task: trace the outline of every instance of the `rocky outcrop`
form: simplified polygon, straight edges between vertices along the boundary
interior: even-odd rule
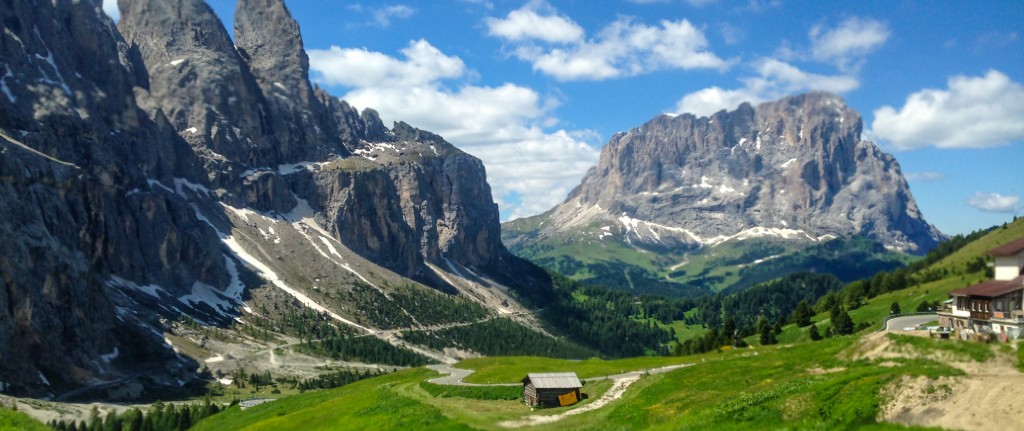
[[[500,244],[498,216],[480,161],[431,134],[401,123],[388,130],[370,108],[360,112],[308,83],[308,62],[296,24],[281,0],[240,0],[235,18],[235,44],[211,8],[201,0],[120,0],[121,19],[116,28],[94,1],[10,1],[0,11],[5,28],[0,40],[0,290],[0,393],[58,396],[95,380],[114,381],[145,375],[152,383],[177,386],[195,372],[196,364],[164,346],[161,319],[187,315],[204,324],[226,323],[239,315],[246,289],[262,285],[253,260],[266,259],[283,273],[286,252],[323,257],[314,269],[288,271],[289,283],[310,282],[308,295],[334,301],[346,286],[332,285],[330,295],[320,296],[316,282],[343,279],[326,267],[372,284],[356,266],[374,266],[388,277],[407,276],[449,292],[451,279],[433,275],[432,266],[510,280],[521,264]],[[254,246],[252,256],[239,252],[239,244],[256,235],[271,236],[260,228],[273,225],[291,230],[288,244],[305,244],[314,250],[276,249],[280,236]],[[532,286],[531,296],[543,296],[543,287]],[[369,260],[352,259],[347,247]],[[380,313],[361,313],[362,323]],[[379,302],[390,297],[371,289]]]
[[[356,150],[359,159],[343,161],[330,166],[317,175],[318,186],[325,198],[326,225],[347,245],[354,250],[403,274],[417,278],[425,277],[423,262],[445,265],[449,261],[466,266],[485,268],[491,266],[507,252],[500,242],[500,227],[496,205],[491,201],[482,163],[478,159],[458,150],[435,135],[398,123],[387,141],[367,144]]]
[[[140,84],[149,91],[140,93],[140,104],[153,115],[158,111],[165,115],[171,125],[210,162],[213,170],[221,166],[215,162],[234,161],[257,166],[275,165],[284,162],[284,158],[273,141],[267,104],[254,78],[236,51],[230,37],[211,8],[201,0],[120,0],[119,5],[122,12],[118,27],[132,48],[140,53],[149,81]]]
[[[291,16],[282,0],[240,0],[237,5],[234,20],[236,48],[263,91],[270,109],[270,120],[277,146],[288,161],[315,160],[323,159],[332,155],[345,156],[349,154],[341,138],[346,136],[339,130],[349,125],[345,122],[335,122],[330,110],[332,106],[316,96],[308,78],[309,66],[298,25]]]
[[[153,379],[172,381],[178,373],[190,373],[195,364],[159,347],[163,340],[150,329],[157,325],[154,314],[121,309],[109,282],[114,275],[141,283],[168,286],[168,296],[187,290],[193,283],[224,284],[228,278],[216,235],[195,217],[193,211],[178,198],[152,189],[150,184],[173,184],[174,170],[190,163],[188,146],[169,130],[163,117],[151,118],[137,107],[132,88],[144,72],[136,56],[100,9],[90,2],[59,1],[42,3],[13,1],[0,11],[7,32],[0,36],[3,62],[0,131],[0,264],[0,311],[0,379],[5,393],[56,394],[94,380],[113,380],[158,364],[161,371],[152,372]]]
[[[895,159],[870,142],[861,139],[862,123],[860,116],[836,96],[824,93],[810,93],[759,105],[742,104],[737,110],[699,118],[692,115],[660,116],[633,130],[615,135],[603,149],[598,165],[591,169],[565,202],[551,212],[554,222],[546,227],[552,235],[568,226],[577,226],[584,220],[607,219],[620,225],[632,241],[708,245],[742,234],[788,236],[796,232],[808,238],[859,235],[876,240],[894,249],[922,254],[935,246],[941,237],[937,230],[925,222],[915,203]]]

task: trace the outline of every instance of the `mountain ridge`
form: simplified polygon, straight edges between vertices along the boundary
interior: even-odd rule
[[[57,398],[96,386],[94,396],[125,399],[154,396],[153,391],[189,391],[201,369],[222,366],[194,353],[205,348],[183,346],[180,320],[225,328],[256,325],[284,331],[284,319],[298,310],[315,310],[321,322],[442,361],[474,353],[471,345],[458,352],[444,352],[397,339],[393,329],[427,327],[438,322],[436,307],[473,308],[473,314],[507,315],[527,332],[549,336],[522,302],[539,301],[552,293],[545,272],[509,254],[500,241],[500,224],[482,163],[435,135],[400,122],[388,129],[371,108],[359,111],[310,84],[299,28],[282,0],[242,0],[236,9],[235,44],[212,9],[202,0],[120,1],[121,19],[115,26],[95,1],[14,2],[0,13],[7,30],[2,37],[0,175],[0,337],[0,382],[4,392]]]
[[[509,248],[525,257],[543,257],[547,263],[563,258],[577,261],[588,253],[567,251],[573,247],[632,249],[641,255],[649,251],[684,262],[688,255],[707,252],[722,244],[753,239],[798,244],[818,243],[841,237],[861,236],[882,243],[890,250],[921,254],[935,246],[942,237],[938,230],[923,220],[895,158],[861,137],[862,118],[836,95],[814,92],[757,105],[743,104],[733,111],[721,111],[708,117],[661,115],[638,127],[612,137],[602,151],[599,161],[562,203],[540,215],[503,224],[503,238]],[[584,257],[584,265],[617,260]],[[657,264],[667,275],[669,264]]]

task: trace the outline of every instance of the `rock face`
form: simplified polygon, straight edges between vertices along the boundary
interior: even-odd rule
[[[308,281],[312,290],[321,279],[302,271],[354,274],[365,284],[374,284],[355,267],[372,266],[378,274],[397,274],[451,292],[459,277],[438,272],[467,270],[479,277],[510,280],[521,264],[501,246],[497,211],[480,161],[429,133],[401,123],[388,130],[372,110],[360,112],[309,84],[307,59],[298,30],[282,0],[241,0],[235,18],[235,45],[210,7],[200,0],[120,0],[121,19],[116,28],[95,1],[10,1],[0,11],[5,29],[0,42],[0,282],[0,393],[58,396],[94,380],[118,380],[145,373],[151,384],[176,386],[194,373],[197,364],[164,346],[160,317],[179,318],[183,313],[208,324],[227,323],[240,314],[250,288]],[[273,247],[281,241],[248,217],[258,215],[261,224],[276,223],[317,251],[318,266],[288,271],[285,251]],[[261,244],[236,231],[245,227],[266,237]],[[331,299],[308,290],[299,302]]]
[[[161,347],[162,338],[146,329],[156,321],[151,314],[117,310],[117,297],[109,289],[111,273],[146,284],[159,283],[170,287],[170,294],[194,283],[223,284],[229,279],[219,252],[218,239],[181,200],[150,190],[148,179],[169,181],[178,166],[190,163],[188,146],[168,130],[162,118],[152,119],[137,108],[132,89],[143,69],[111,23],[91,2],[36,2],[8,2],[0,13],[6,30],[2,38],[0,117],[0,295],[0,385],[6,393],[55,394],[94,378],[105,379],[157,366],[163,370],[152,378],[173,381],[180,373],[190,373],[194,364]],[[124,361],[115,374],[108,363],[117,357]]]
[[[938,244],[940,233],[923,220],[895,159],[870,142],[861,139],[862,123],[860,116],[837,96],[824,93],[809,93],[753,107],[745,103],[736,110],[699,118],[686,114],[675,117],[660,116],[638,128],[614,136],[604,148],[597,166],[591,169],[570,196],[549,214],[555,222],[546,226],[551,235],[591,219],[607,219],[622,227],[627,238],[640,243],[715,245],[731,238],[763,236],[817,238],[856,235],[877,240],[892,249],[922,254]]]

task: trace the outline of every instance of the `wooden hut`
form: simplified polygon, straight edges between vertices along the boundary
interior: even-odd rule
[[[575,373],[568,372],[566,373],[530,373],[522,379],[523,387],[523,396],[526,404],[530,406],[549,407],[566,406],[574,404],[581,399],[581,382]]]

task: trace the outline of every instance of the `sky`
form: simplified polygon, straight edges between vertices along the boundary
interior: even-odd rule
[[[313,82],[360,109],[374,108],[386,123],[399,120],[436,133],[483,161],[503,221],[541,213],[562,201],[598,158],[602,147],[614,133],[640,126],[658,115],[688,112],[699,116],[813,90],[836,92],[862,116],[865,136],[896,157],[925,219],[947,234],[961,234],[1003,223],[1024,212],[1024,1],[869,1],[703,0],[509,1],[483,0],[387,1],[285,0],[302,31]],[[231,31],[235,0],[207,0]],[[116,17],[111,0],[104,0],[104,10]]]

